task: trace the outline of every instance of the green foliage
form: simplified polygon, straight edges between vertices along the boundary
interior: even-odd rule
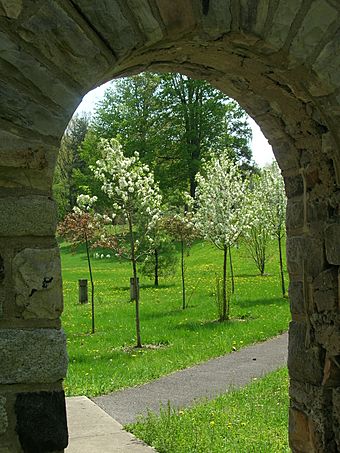
[[[208,402],[202,402],[192,408],[181,410],[175,410],[168,408],[163,408],[160,416],[151,413],[133,425],[127,425],[127,429],[150,445],[156,448],[159,453],[220,453],[261,452],[289,453],[289,449],[287,432],[288,416],[288,374],[286,368],[268,375],[264,378],[251,384],[240,390],[235,390]]]
[[[160,347],[137,352],[131,347],[135,344],[134,327],[134,304],[130,304],[129,283],[131,272],[129,263],[113,256],[111,251],[97,250],[105,256],[110,252],[111,258],[92,259],[93,271],[96,278],[96,335],[87,335],[91,330],[91,314],[90,307],[78,304],[78,278],[86,278],[87,270],[85,248],[80,248],[75,255],[68,245],[62,243],[61,250],[65,307],[63,315],[63,326],[67,334],[70,363],[65,388],[68,395],[86,395],[91,396],[106,393],[124,387],[138,385],[174,371],[232,351],[257,341],[262,341],[287,329],[290,316],[288,300],[282,298],[278,278],[280,265],[274,260],[269,260],[267,269],[268,275],[261,277],[257,275],[256,268],[243,245],[233,252],[235,271],[236,291],[228,323],[217,323],[214,291],[215,285],[215,273],[219,272],[223,257],[222,252],[205,242],[196,242],[186,260],[189,270],[187,277],[187,310],[181,310],[181,277],[179,268],[175,276],[165,278],[156,289],[147,278],[140,277],[141,309],[141,323],[145,345],[152,344]],[[274,241],[270,246],[271,251],[277,246]]]
[[[219,152],[220,147],[228,149],[232,158],[248,166],[252,166],[250,145],[251,131],[247,123],[245,112],[233,101],[204,81],[194,80],[179,74],[160,74],[142,73],[142,74],[113,82],[110,88],[105,92],[104,97],[97,105],[90,128],[81,147],[81,156],[87,167],[75,172],[75,180],[78,187],[87,188],[89,193],[97,195],[100,205],[101,201],[98,188],[93,182],[88,167],[100,158],[99,141],[103,138],[107,139],[118,138],[127,156],[131,156],[138,150],[142,162],[148,164],[155,175],[166,201],[171,204],[178,202],[178,193],[190,189],[192,196],[195,188],[195,176],[201,165],[201,160]]]
[[[175,244],[171,242],[167,241],[162,241],[155,251],[155,253],[147,255],[143,262],[139,267],[141,274],[151,279],[155,279],[156,257],[156,252],[158,255],[157,259],[158,265],[158,277],[166,277],[175,275],[179,260],[178,255]]]
[[[81,158],[86,164],[81,168],[74,169],[73,176],[74,183],[78,189],[78,194],[85,194],[97,196],[96,209],[104,212],[109,203],[108,199],[101,189],[102,183],[96,179],[95,179],[90,167],[96,165],[97,160],[102,159],[102,153],[97,135],[94,130],[92,125],[91,125],[79,149],[79,151]]]
[[[161,95],[167,111],[167,116],[171,121],[171,126],[172,141],[179,143],[177,149],[186,169],[186,178],[189,184],[190,195],[194,197],[196,185],[195,178],[201,167],[202,158],[208,159],[213,155],[219,154],[221,149],[229,149],[230,158],[251,167],[251,151],[249,145],[249,141],[251,137],[251,131],[247,121],[245,113],[236,102],[228,98],[220,91],[216,89],[206,82],[201,80],[197,80],[178,74],[162,74],[162,82]]]
[[[73,207],[76,203],[76,199],[80,192],[78,190],[78,183],[74,177],[74,173],[85,171],[87,165],[81,156],[80,147],[84,140],[89,128],[90,119],[88,115],[85,114],[81,115],[76,115],[71,119],[62,139],[57,161],[54,178],[53,189],[54,197],[58,206],[58,215],[61,220]]]

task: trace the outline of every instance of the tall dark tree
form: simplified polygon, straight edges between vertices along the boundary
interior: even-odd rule
[[[90,118],[88,114],[76,114],[71,120],[66,130],[62,139],[57,161],[54,182],[54,193],[59,209],[59,216],[62,217],[71,210],[76,203],[78,192],[76,181],[74,179],[74,172],[78,169],[83,169],[87,165],[82,159],[80,155],[80,147],[84,140],[89,128]]]
[[[202,158],[208,158],[222,150],[228,149],[231,157],[238,161],[251,162],[251,151],[249,145],[249,141],[251,137],[251,129],[247,123],[246,114],[235,101],[229,99],[223,93],[204,81],[191,79],[180,74],[167,74],[162,77],[162,89],[161,94],[164,99],[167,111],[172,124],[174,139],[178,141],[181,153],[184,158],[187,169],[187,177],[189,184],[190,195],[194,198],[196,185],[195,177],[200,169]]]
[[[233,101],[204,81],[194,80],[179,74],[158,74],[145,73],[113,82],[112,86],[106,91],[102,100],[98,103],[90,129],[82,145],[82,158],[89,164],[93,165],[98,158],[99,142],[101,138],[119,138],[128,157],[138,150],[142,162],[147,163],[153,171],[163,193],[165,201],[171,204],[179,203],[180,193],[189,190],[193,196],[196,184],[195,177],[200,168],[202,158],[208,159],[222,149],[228,149],[230,155],[236,160],[251,164],[251,151],[249,147],[251,132],[245,112]],[[85,189],[86,184],[92,184],[89,170],[77,170],[75,174],[78,187]],[[100,199],[97,187],[91,187],[91,193],[95,193]]]

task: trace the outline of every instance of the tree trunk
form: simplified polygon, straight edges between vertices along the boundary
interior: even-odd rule
[[[229,307],[227,293],[227,257],[228,249],[227,245],[224,245],[223,256],[223,303],[222,316],[220,320],[223,321],[227,320],[229,317]]]
[[[140,323],[139,300],[139,295],[137,279],[138,279],[135,252],[135,244],[131,218],[128,219],[130,236],[131,254],[131,261],[133,270],[134,286],[134,292],[136,296],[135,301],[135,314],[136,336],[136,348],[142,348],[141,335]]]
[[[181,244],[181,267],[182,285],[182,309],[185,309],[186,307],[186,302],[185,285],[185,281],[184,262],[184,242],[182,239]]]
[[[197,184],[195,179],[195,175],[190,175],[190,195],[194,200],[195,196],[196,188]]]
[[[158,255],[158,251],[156,248],[154,252],[155,256],[155,265],[154,282],[154,286],[157,287],[159,286],[159,264]]]
[[[234,273],[233,268],[232,256],[231,252],[231,248],[230,246],[228,247],[229,251],[229,260],[230,264],[231,280],[231,289],[233,295],[235,291]]]
[[[95,314],[94,295],[94,283],[93,279],[91,263],[90,258],[88,240],[86,234],[85,237],[85,241],[87,257],[89,273],[90,277],[91,287],[91,301],[92,321],[92,329],[91,331],[93,335],[95,332]]]
[[[279,253],[280,267],[281,283],[282,293],[284,297],[285,295],[285,283],[283,269],[282,251],[281,236],[279,233],[278,238]]]

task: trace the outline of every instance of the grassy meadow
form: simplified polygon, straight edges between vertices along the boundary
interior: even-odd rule
[[[260,380],[256,380],[242,389],[228,393],[208,402],[202,402],[191,408],[180,410],[173,410],[169,408],[162,408],[160,417],[150,413],[147,417],[141,418],[136,424],[125,427],[148,444],[156,448],[159,453],[238,453],[242,452],[267,453],[278,453],[289,452],[287,423],[288,411],[288,376],[286,368],[268,375]]]
[[[282,297],[281,293],[278,261],[275,243],[271,244],[270,257],[266,269],[267,275],[261,277],[245,248],[233,249],[233,261],[235,276],[235,291],[231,303],[231,320],[223,323],[218,322],[215,293],[216,287],[216,273],[222,274],[222,253],[207,242],[197,241],[186,258],[187,309],[182,310],[180,268],[175,276],[161,279],[159,288],[153,288],[153,282],[140,275],[141,321],[142,342],[146,346],[142,350],[134,349],[135,337],[134,304],[129,301],[129,279],[132,274],[130,264],[115,257],[92,260],[95,284],[96,332],[91,336],[91,304],[82,305],[78,304],[78,279],[88,277],[85,249],[81,247],[74,252],[68,244],[61,242],[61,250],[65,305],[63,317],[63,326],[67,334],[68,350],[70,362],[65,387],[66,395],[81,395],[94,396],[125,387],[135,386],[166,374],[232,351],[279,334],[287,329],[290,316],[288,299]]]

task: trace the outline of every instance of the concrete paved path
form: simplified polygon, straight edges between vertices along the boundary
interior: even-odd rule
[[[101,397],[93,398],[94,402],[98,405],[109,415],[123,424],[134,422],[139,414],[146,414],[148,409],[158,413],[160,405],[166,405],[170,402],[171,407],[183,407],[191,405],[198,399],[207,398],[211,399],[233,388],[241,388],[255,378],[259,378],[270,372],[286,365],[288,352],[288,335],[284,334],[270,340],[244,348],[239,351],[211,360],[184,370],[173,373],[146,384],[136,387],[118,391]]]
[[[74,397],[66,399],[68,417],[69,439],[69,445],[65,452],[68,453],[155,453],[154,449],[146,445],[129,433],[123,430],[121,425],[86,397]]]

